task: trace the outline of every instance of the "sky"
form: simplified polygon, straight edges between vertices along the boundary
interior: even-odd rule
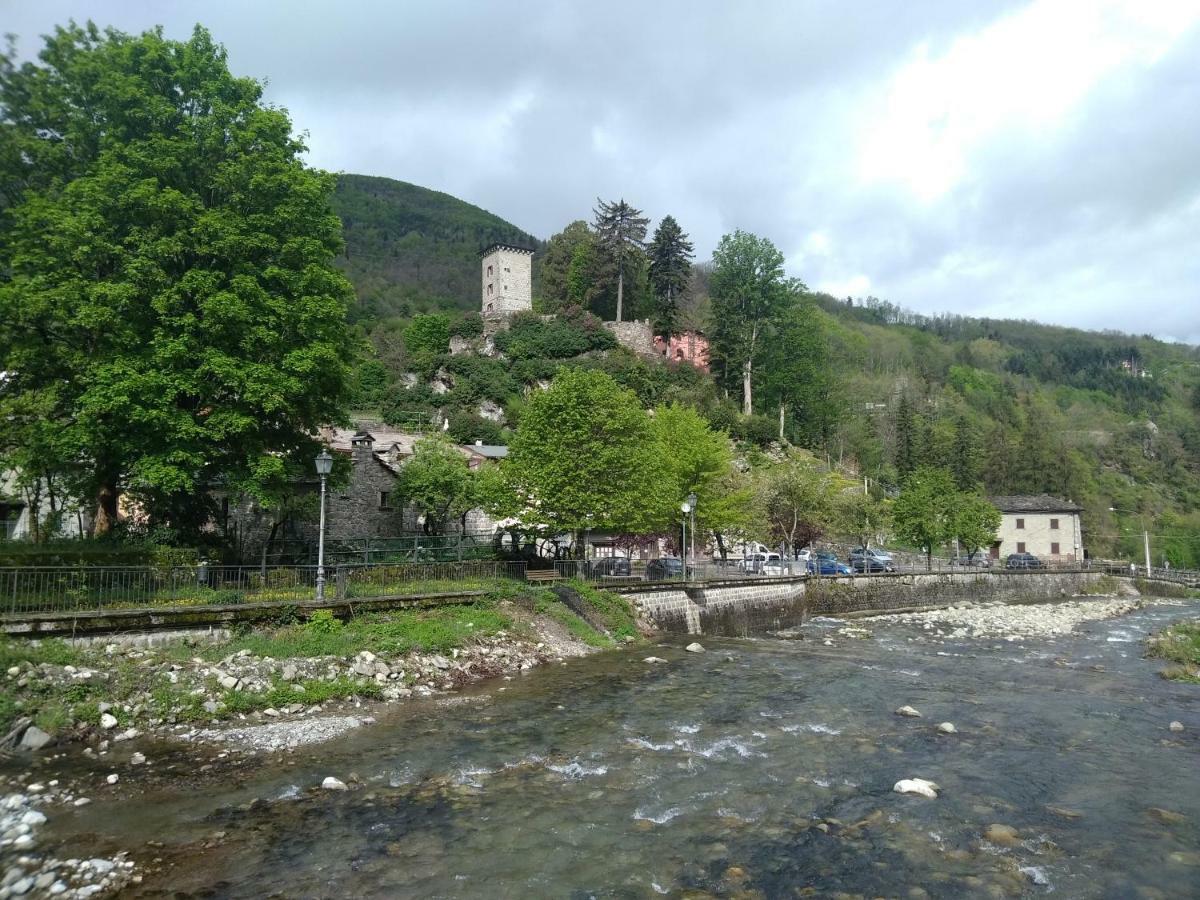
[[[564,2],[306,2],[0,0],[0,31],[16,34],[20,56],[35,54],[42,34],[73,17],[136,32],[161,23],[169,36],[183,38],[200,22],[226,46],[232,71],[267,81],[267,99],[288,109],[297,129],[308,133],[309,161],[324,169],[392,177],[444,191],[489,210],[543,239],[591,213],[597,198],[625,198],[653,219],[673,214],[707,260],[722,235],[739,228],[771,239],[786,256],[788,273],[836,296],[875,296],[921,312],[1030,319],[1095,329],[1111,329],[1200,344],[1200,0],[921,0],[740,2]]]

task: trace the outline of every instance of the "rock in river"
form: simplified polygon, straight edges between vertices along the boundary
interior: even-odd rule
[[[696,642],[693,642],[686,646],[686,651],[696,653],[705,652],[705,648],[700,644]]]
[[[666,663],[668,660],[655,656],[647,656],[643,661],[650,664]]]
[[[983,834],[984,839],[998,846],[1013,846],[1019,843],[1020,840],[1018,831],[1013,827],[1003,824],[990,824],[985,830]]]
[[[919,778],[899,780],[893,787],[894,792],[905,794],[909,793],[918,794],[929,799],[937,799],[939,787],[936,783]]]
[[[894,710],[896,714],[903,717],[921,717],[921,713],[911,706],[906,705]]]
[[[942,722],[937,727],[937,732],[945,734],[956,734],[957,730],[953,723],[949,722]]]
[[[1180,721],[1174,720],[1170,722],[1168,727],[1170,731],[1175,732],[1181,732],[1185,729],[1183,725]]]
[[[348,790],[347,785],[339,779],[329,776],[324,779],[321,785],[322,789],[331,790],[344,791]]]

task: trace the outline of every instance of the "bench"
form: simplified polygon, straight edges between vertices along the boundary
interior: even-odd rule
[[[564,576],[558,571],[554,569],[540,569],[538,570],[527,570],[526,575],[526,582],[535,583],[553,582],[562,580]]]

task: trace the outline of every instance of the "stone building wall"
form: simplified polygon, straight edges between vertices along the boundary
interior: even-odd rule
[[[631,321],[613,322],[603,322],[604,327],[608,329],[622,346],[639,355],[659,357],[661,353],[656,349],[653,329],[648,319]]]
[[[481,313],[485,318],[509,316],[515,313],[532,309],[532,251],[497,244],[485,252],[481,259]]]

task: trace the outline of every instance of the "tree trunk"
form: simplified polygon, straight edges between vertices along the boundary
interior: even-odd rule
[[[724,542],[723,535],[720,531],[716,531],[714,534],[722,561],[727,562],[728,552]]]
[[[785,404],[780,401],[779,410],[779,439],[781,443],[784,441],[785,421]]]
[[[119,490],[114,482],[110,480],[101,485],[97,495],[97,511],[94,526],[94,534],[98,537],[108,534],[115,526],[117,522],[119,501]]]
[[[747,416],[752,415],[752,361],[748,358],[743,365],[743,414]]]
[[[616,311],[616,322],[622,322],[623,300],[623,270],[619,268],[618,277],[618,289]]]

